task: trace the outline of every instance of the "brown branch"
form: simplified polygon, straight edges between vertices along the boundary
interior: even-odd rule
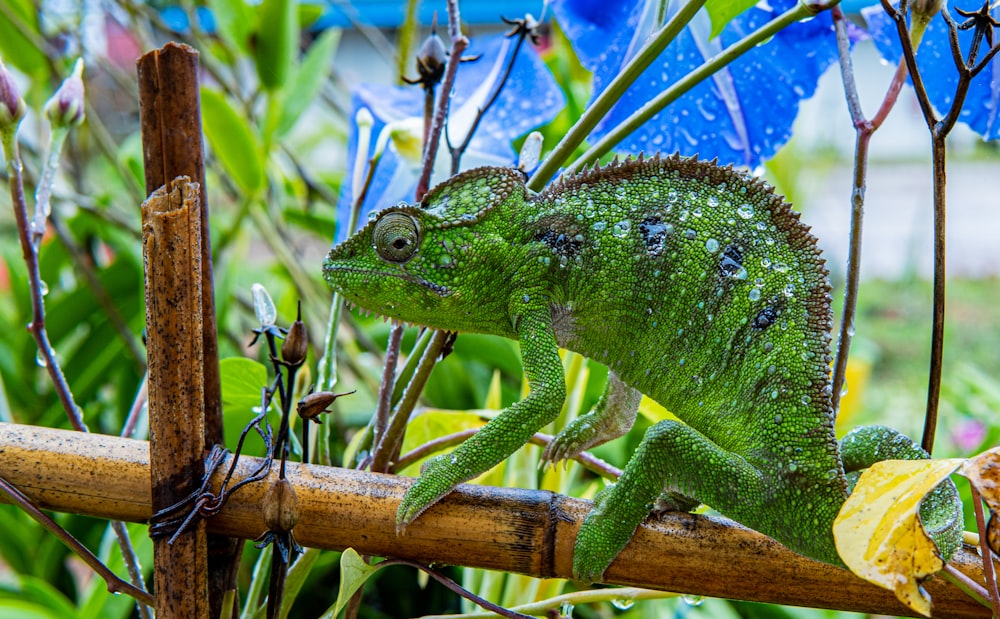
[[[305,546],[339,550],[351,546],[360,553],[515,572],[545,578],[571,578],[572,551],[577,530],[591,503],[542,491],[462,485],[409,526],[402,537],[395,534],[395,512],[411,479],[330,467],[288,464],[288,477],[300,501],[300,518],[295,529],[296,539]],[[688,514],[667,514],[660,522],[646,522],[606,574],[606,582],[700,595],[903,616],[913,614],[898,603],[892,593],[866,583],[846,571],[803,558],[766,537],[723,518]],[[65,431],[0,423],[0,472],[42,508],[141,522],[150,516],[148,442],[98,435],[70,435]],[[265,529],[260,506],[267,484],[250,484],[232,498],[208,524],[212,532],[253,539]],[[927,582],[936,617],[989,617],[989,610],[939,578]],[[961,550],[951,564],[978,582],[983,582],[982,561],[968,548]],[[236,475],[245,476],[259,464],[256,458],[241,458]],[[223,475],[217,474],[212,481],[217,486]]]

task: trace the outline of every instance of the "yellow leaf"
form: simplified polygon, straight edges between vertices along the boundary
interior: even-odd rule
[[[933,542],[924,531],[918,516],[920,501],[963,463],[961,459],[894,461],[878,462],[863,473],[857,485],[841,509],[833,527],[838,553],[851,571],[868,581],[894,592],[901,603],[926,616],[930,615],[930,601],[919,584],[927,577],[941,570],[944,565]]]
[[[677,420],[679,419],[657,402],[649,398],[644,396],[640,402],[639,413],[653,423],[667,419]]]

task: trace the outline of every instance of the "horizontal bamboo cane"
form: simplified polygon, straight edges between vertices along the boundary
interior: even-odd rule
[[[300,515],[294,536],[304,546],[338,550],[351,547],[364,554],[516,572],[544,578],[570,578],[575,533],[591,504],[548,492],[464,485],[429,510],[397,537],[394,515],[410,479],[329,467],[289,464],[288,475],[300,502]],[[863,581],[846,571],[803,558],[764,536],[725,519],[677,513],[643,525],[606,574],[607,582],[698,595],[892,615],[912,615],[891,593]],[[140,522],[151,516],[148,443],[115,437],[0,423],[0,474],[45,509]],[[207,525],[210,532],[255,539],[264,529],[260,506],[270,481],[242,487]],[[990,612],[938,577],[927,584],[937,617],[988,617]],[[953,563],[974,580],[983,582],[981,563],[968,547],[960,551]],[[245,476],[258,460],[246,457],[236,476]]]

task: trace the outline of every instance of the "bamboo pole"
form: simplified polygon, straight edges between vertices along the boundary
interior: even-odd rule
[[[200,220],[201,310],[201,333],[196,335],[201,341],[200,381],[203,395],[203,445],[208,446],[223,443],[223,429],[214,301],[211,252],[199,90],[199,53],[187,45],[169,43],[161,48],[144,54],[137,62],[137,68],[146,189],[148,195],[179,176],[186,176],[199,184],[201,189],[194,213]],[[208,566],[208,592],[211,617],[219,617],[224,591],[236,588],[236,578],[242,547],[240,540],[212,535],[207,538]]]
[[[202,231],[199,213],[199,185],[181,177],[154,192],[142,206],[143,256],[145,278],[149,380],[148,397],[150,436],[148,447],[150,463],[151,509],[157,512],[173,505],[197,489],[204,474],[204,385],[202,379],[202,269],[200,249]],[[208,618],[207,561],[207,542],[204,521],[198,521],[173,539],[154,538],[154,581],[157,618]]]
[[[590,503],[546,492],[464,485],[425,513],[397,537],[394,515],[410,479],[322,466],[289,464],[287,473],[300,501],[300,516],[294,535],[302,545],[337,550],[351,547],[364,554],[516,572],[544,578],[570,578],[574,538]],[[913,616],[891,593],[860,580],[849,572],[801,557],[768,538],[725,519],[679,513],[644,525],[606,574],[607,582],[699,595],[880,614]],[[45,509],[142,522],[150,515],[148,446],[141,441],[28,426],[0,424],[0,473]],[[252,539],[265,530],[259,506],[269,483],[249,484],[232,497],[221,513],[207,522],[210,532]],[[935,617],[954,618],[988,617],[990,612],[939,578],[925,585],[934,600]],[[952,563],[976,581],[983,582],[982,565],[972,550],[962,549]],[[243,458],[236,476],[241,478],[255,466],[257,459]]]

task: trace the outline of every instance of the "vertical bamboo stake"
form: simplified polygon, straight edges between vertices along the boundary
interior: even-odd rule
[[[200,368],[188,368],[191,373],[200,372],[204,390],[204,446],[223,444],[223,432],[211,256],[198,82],[198,52],[188,46],[170,43],[141,57],[137,64],[146,186],[148,194],[179,176],[187,176],[201,186],[198,208],[201,234],[200,250],[201,276],[202,362]],[[236,572],[242,547],[239,540],[212,534],[208,540],[209,600],[214,618],[219,616],[224,592],[236,586]]]
[[[202,330],[202,308],[201,219],[199,213],[199,185],[182,176],[154,192],[142,206],[143,256],[145,277],[149,382],[150,454],[153,513],[169,507],[195,490],[204,474],[204,387],[201,370],[203,361]],[[209,616],[207,582],[207,549],[205,522],[198,520],[170,544],[168,537],[154,540],[154,574],[156,614],[159,618],[205,618]]]

